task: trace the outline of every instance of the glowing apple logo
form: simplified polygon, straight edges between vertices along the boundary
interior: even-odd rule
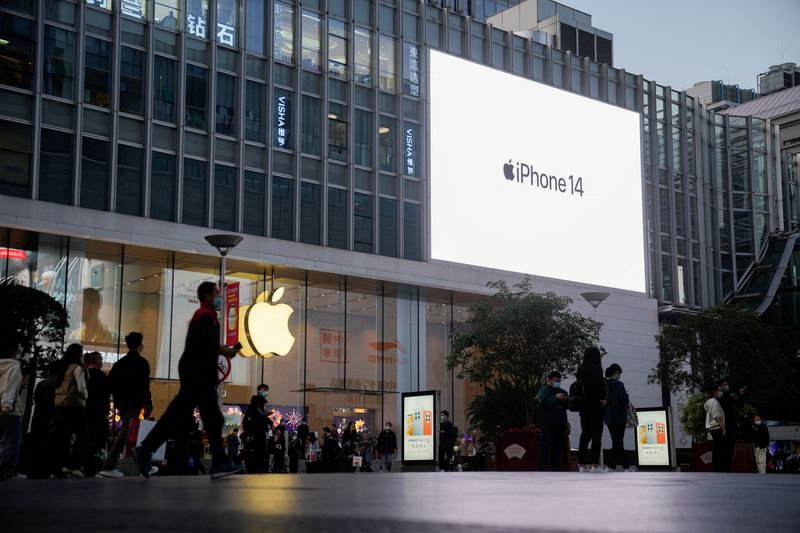
[[[277,289],[270,294],[265,291],[258,296],[255,304],[242,306],[239,313],[240,331],[245,334],[239,336],[242,344],[241,355],[246,356],[259,356],[267,358],[274,355],[285,356],[291,349],[295,341],[295,337],[291,333],[288,325],[289,319],[294,311],[288,304],[274,304],[283,297],[284,287]]]
[[[514,167],[510,158],[508,162],[508,163],[504,164],[503,166],[503,170],[505,178],[505,179],[510,181],[515,179],[514,172]]]

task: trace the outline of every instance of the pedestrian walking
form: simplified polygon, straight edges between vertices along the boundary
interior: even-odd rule
[[[726,472],[731,472],[736,441],[739,437],[738,425],[740,420],[736,409],[744,408],[747,389],[747,387],[741,387],[735,397],[732,393],[728,378],[724,378],[717,381],[722,395],[718,400],[725,415],[725,435],[723,442],[725,448],[723,453],[725,462],[724,467]]]
[[[753,418],[752,428],[754,452],[758,474],[766,474],[767,450],[770,439],[768,428],[762,421],[761,417],[757,415]]]
[[[714,472],[726,472],[729,465],[727,458],[726,427],[726,417],[719,400],[723,394],[719,385],[715,384],[709,390],[709,396],[704,405],[704,409],[706,413],[706,419],[705,426],[707,430],[711,435],[713,440],[712,463]]]
[[[240,448],[239,427],[235,427],[229,434],[226,439],[227,453],[231,461],[235,462],[239,461],[238,460]]]
[[[219,289],[214,282],[202,282],[196,292],[201,306],[194,314],[189,324],[184,351],[179,362],[180,389],[163,416],[135,451],[140,473],[145,477],[150,476],[152,454],[165,442],[170,432],[183,425],[183,421],[191,417],[195,407],[199,408],[201,418],[207,434],[212,456],[211,478],[217,478],[240,472],[242,465],[235,465],[226,457],[221,434],[224,420],[218,405],[217,391],[218,355],[235,356],[241,346],[227,347],[220,344],[220,327],[216,312],[223,307]]]
[[[289,468],[290,473],[294,474],[298,473],[300,459],[304,457],[305,447],[302,440],[298,437],[297,433],[292,433],[290,439],[288,446]]]
[[[56,414],[54,405],[57,375],[60,364],[57,360],[49,364],[47,368],[47,377],[37,384],[34,391],[34,405],[31,423],[31,445],[32,451],[30,464],[28,468],[28,479],[45,479],[56,473],[55,468],[53,441],[55,433],[54,419]]]
[[[326,471],[331,472],[336,471],[342,452],[342,448],[338,440],[335,430],[333,432],[327,425],[323,430],[324,435],[321,453],[322,462]]]
[[[609,462],[607,466],[607,471],[615,471],[619,465],[625,471],[636,471],[631,466],[624,448],[624,437],[628,416],[629,396],[621,379],[622,369],[620,365],[614,363],[607,368],[605,372],[608,392],[608,397],[605,415],[605,422],[612,440],[612,448]]]
[[[252,396],[251,401],[243,420],[243,433],[242,437],[243,455],[247,474],[260,474],[267,473],[269,465],[268,459],[267,444],[269,426],[265,410],[266,400],[260,393]]]
[[[23,401],[22,397],[23,379],[21,365],[18,359],[20,350],[19,343],[13,338],[3,338],[0,350],[0,429],[3,433],[0,437],[0,479],[13,479],[25,477],[18,473],[19,452],[21,441],[21,419],[23,412]]]
[[[68,346],[60,362],[60,366],[56,381],[57,385],[54,402],[56,413],[56,453],[57,469],[63,476],[80,478],[84,477],[80,469],[84,458],[84,452],[87,446],[88,432],[85,413],[86,401],[88,397],[88,373],[82,364],[83,345],[75,343]]]
[[[110,394],[110,389],[107,376],[102,370],[103,361],[102,356],[99,352],[94,351],[84,355],[84,366],[88,372],[86,414],[88,438],[83,467],[83,472],[86,477],[92,477],[96,475],[103,463],[99,456],[100,451],[106,448],[109,430]]]
[[[581,382],[584,392],[579,412],[581,425],[581,433],[579,441],[580,472],[600,472],[600,458],[605,410],[607,399],[607,390],[601,363],[602,355],[598,347],[590,346],[584,350],[583,362],[579,367],[575,377]],[[591,442],[591,450],[588,448]]]
[[[301,423],[297,427],[296,433],[302,444],[304,449],[308,441],[310,432],[309,427],[307,423],[307,417],[303,416]]]
[[[269,442],[269,449],[272,461],[271,473],[284,473],[286,448],[283,432],[280,426],[275,428],[273,436]]]
[[[542,430],[539,444],[538,465],[538,471],[545,471],[549,462],[551,471],[564,471],[564,462],[563,457],[566,437],[567,419],[568,393],[561,386],[562,374],[557,371],[551,371],[548,376],[547,382],[540,387],[537,396],[539,408],[539,424]]]
[[[115,408],[119,413],[120,419],[120,427],[99,474],[101,477],[118,478],[123,477],[123,473],[117,469],[118,460],[126,448],[131,421],[138,420],[143,408],[146,412],[152,410],[152,404],[150,388],[150,367],[148,361],[141,355],[144,350],[144,339],[142,334],[138,332],[131,332],[124,338],[128,349],[127,354],[114,364],[108,376],[109,387],[112,394]]]
[[[377,450],[380,455],[381,461],[380,471],[383,471],[385,467],[386,472],[391,472],[394,458],[398,447],[396,435],[392,429],[392,422],[386,421],[383,431],[379,434],[377,444]]]
[[[452,471],[453,467],[453,461],[454,449],[457,433],[455,426],[449,419],[449,413],[446,409],[440,412],[439,446],[438,453],[438,461],[440,470],[445,471]]]

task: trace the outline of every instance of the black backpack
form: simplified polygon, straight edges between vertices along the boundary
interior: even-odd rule
[[[584,384],[581,380],[577,380],[569,387],[568,408],[570,411],[577,412],[581,410],[583,406],[586,393]]]

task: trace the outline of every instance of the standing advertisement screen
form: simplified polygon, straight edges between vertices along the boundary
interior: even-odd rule
[[[429,57],[430,109],[430,242],[432,259],[485,267],[645,293],[645,266],[640,117],[638,113],[432,50]]]
[[[436,391],[423,391],[425,392],[407,393],[402,394],[403,421],[402,434],[402,463],[432,463],[436,460],[435,437]]]
[[[671,463],[669,413],[666,408],[648,408],[644,409],[637,409],[638,421],[635,436],[639,466],[670,467]]]

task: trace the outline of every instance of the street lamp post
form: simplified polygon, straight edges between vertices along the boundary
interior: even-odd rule
[[[580,294],[593,308],[593,317],[596,322],[597,320],[597,310],[599,306],[609,295],[609,293],[603,292],[585,292]],[[601,445],[600,461],[600,465],[604,467],[604,457],[602,451],[602,447]],[[598,335],[597,346],[599,346],[599,333]]]
[[[220,276],[220,281],[219,286],[224,302],[226,297],[225,286],[226,260],[227,254],[243,240],[241,236],[229,234],[214,234],[205,237],[206,241],[217,250],[221,257]],[[226,336],[225,317],[223,310],[220,310],[220,345],[224,346],[226,342]],[[221,409],[223,401],[223,383],[218,384],[218,403]]]

